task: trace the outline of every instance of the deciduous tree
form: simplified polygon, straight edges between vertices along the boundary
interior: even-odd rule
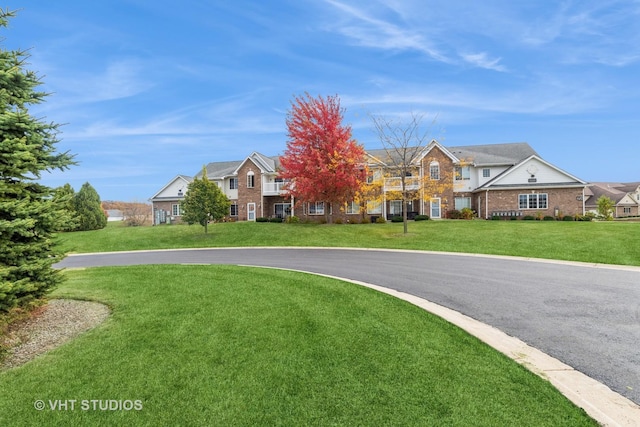
[[[64,170],[74,163],[71,154],[58,152],[56,146],[58,142],[58,125],[33,117],[29,111],[30,107],[44,102],[46,94],[36,89],[42,83],[36,73],[24,68],[28,57],[25,51],[0,49],[0,312],[9,310],[16,306],[24,306],[48,293],[63,279],[60,272],[51,267],[64,256],[52,236],[61,226],[58,202],[53,198],[53,189],[39,183],[42,172],[57,169]],[[6,27],[10,18],[14,17],[14,12],[0,9],[0,27]]]
[[[191,225],[197,223],[203,226],[206,234],[208,231],[208,225],[209,221],[222,219],[228,214],[230,206],[230,201],[215,182],[209,181],[206,172],[206,168],[204,167],[200,178],[196,177],[188,186],[187,191],[181,204],[182,215],[182,219]]]
[[[598,214],[604,219],[608,221],[613,220],[613,212],[615,204],[612,199],[605,195],[601,195],[596,201],[597,205]]]
[[[306,92],[304,96],[295,97],[286,118],[288,137],[286,150],[280,160],[281,166],[280,177],[290,180],[291,184],[287,186],[288,193],[297,202],[325,202],[325,219],[330,220],[331,205],[339,207],[355,198],[366,178],[366,172],[364,162],[365,152],[363,146],[353,139],[351,126],[343,124],[344,111],[337,96],[319,97],[313,98]]]
[[[407,203],[416,199],[423,199],[430,200],[432,195],[441,194],[453,187],[453,170],[438,168],[437,177],[431,176],[430,171],[426,170],[420,176],[421,160],[430,141],[430,130],[436,119],[425,129],[423,125],[424,115],[412,113],[407,121],[391,119],[383,116],[370,115],[377,135],[386,154],[385,158],[381,159],[384,164],[384,172],[378,175],[376,181],[383,181],[376,186],[374,181],[373,188],[383,188],[385,178],[391,178],[398,190],[386,192],[386,197],[402,200],[403,224],[404,233],[408,233]]]

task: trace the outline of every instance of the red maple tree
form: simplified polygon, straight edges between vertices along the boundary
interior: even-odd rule
[[[298,202],[325,202],[325,216],[329,222],[330,206],[340,207],[355,197],[366,178],[364,159],[365,149],[352,138],[351,126],[342,124],[344,110],[340,106],[340,99],[336,96],[313,98],[306,92],[305,95],[295,97],[286,119],[288,134],[287,148],[280,160],[281,164],[280,177],[292,181],[286,191]]]

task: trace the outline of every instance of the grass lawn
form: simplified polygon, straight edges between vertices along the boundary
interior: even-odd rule
[[[369,289],[323,277],[283,271],[225,266],[186,266],[171,265],[100,268],[65,272],[70,278],[53,295],[107,302],[114,312],[105,324],[20,368],[0,373],[0,425],[156,425],[282,425],[301,426],[305,425],[534,426],[593,426],[598,425],[544,380],[450,324],[407,303]],[[185,232],[184,241],[209,244],[228,239],[234,227],[214,226],[206,238],[187,227],[141,229],[143,233],[162,233],[161,243],[168,244],[170,233]],[[372,224],[371,232],[396,244],[430,236],[439,224],[411,225],[412,237],[396,237],[397,229]],[[81,400],[140,400],[142,410],[81,410]],[[246,240],[264,241],[264,231],[290,230],[277,224],[235,224]],[[34,402],[40,398],[48,406],[50,400],[77,400],[75,411],[34,410]],[[332,234],[368,230],[369,226],[323,227]],[[319,227],[302,226],[299,233],[321,234]],[[125,229],[121,237],[141,231]],[[111,229],[94,234],[106,237]],[[319,237],[312,243],[321,244],[327,240]],[[111,250],[125,247],[110,244]]]
[[[248,222],[212,224],[209,228],[209,233],[205,234],[201,226],[178,225],[150,227],[125,227],[120,223],[110,223],[106,229],[87,232],[64,233],[59,236],[64,248],[71,252],[88,252],[199,247],[266,246],[298,246],[355,247],[405,249],[492,254],[640,266],[640,222],[486,221],[441,220],[433,221],[409,222],[409,234],[402,234],[402,223],[370,224],[335,224],[329,225],[305,224],[252,223]]]

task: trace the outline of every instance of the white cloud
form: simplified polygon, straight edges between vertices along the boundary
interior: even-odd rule
[[[479,53],[461,53],[460,55],[466,62],[480,68],[503,72],[507,71],[506,67],[500,64],[501,58],[491,59],[486,52],[481,52]]]

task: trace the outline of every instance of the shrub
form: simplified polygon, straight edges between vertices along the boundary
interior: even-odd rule
[[[543,219],[545,221],[554,221],[556,220],[555,217],[551,216],[544,216]]]
[[[501,217],[497,215],[493,215],[491,218],[491,220],[501,220]]]
[[[523,217],[523,220],[529,220],[527,221],[536,220],[536,218],[532,215],[527,215]]]
[[[379,217],[376,219],[376,223],[381,224],[387,223],[386,222],[386,221],[383,217]],[[402,222],[401,220],[400,222]]]
[[[398,215],[391,217],[391,222],[396,223],[403,222],[403,217],[401,216],[396,216]]]
[[[574,221],[574,217],[568,215],[563,217],[563,221]]]
[[[289,223],[299,223],[300,221],[300,219],[296,216],[290,216],[286,218],[286,222]]]
[[[269,222],[274,223],[282,223],[283,221],[283,219],[278,217],[274,217],[269,219]]]
[[[269,222],[269,218],[265,217],[257,217],[256,220],[256,222]]]
[[[515,221],[513,220],[518,220],[518,217],[516,216],[512,216],[511,215],[510,220]]]
[[[371,223],[371,219],[368,217],[363,217],[360,222],[362,224],[369,224]]]
[[[454,209],[447,212],[447,218],[452,219],[461,219],[462,217],[462,215],[460,211]]]
[[[475,214],[473,210],[469,208],[465,207],[460,212],[461,218],[466,220],[470,220],[474,218]]]
[[[332,223],[337,224],[343,224],[343,220],[340,218],[336,218],[334,222]]]
[[[421,221],[428,220],[431,218],[427,215],[416,215],[414,219],[414,221]]]

